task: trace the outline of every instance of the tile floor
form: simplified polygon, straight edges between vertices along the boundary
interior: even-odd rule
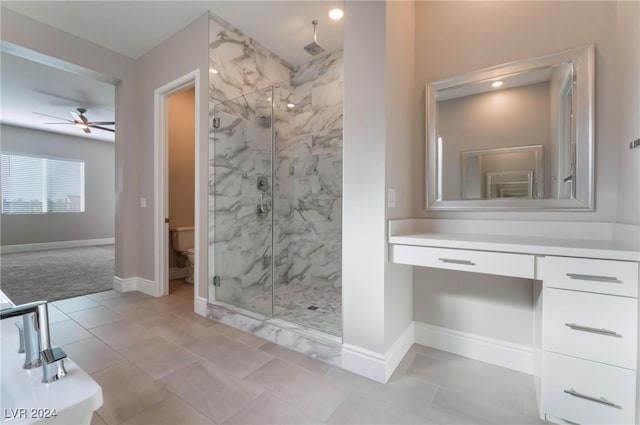
[[[239,295],[235,294],[233,299],[220,299],[228,303],[250,311],[270,316],[273,307],[273,317],[294,323],[337,336],[342,336],[342,291],[341,287],[310,286],[292,283],[287,285],[277,284],[272,295],[270,286],[266,288],[259,284],[249,286],[243,289]],[[317,309],[310,309],[311,305]]]
[[[219,424],[527,424],[544,423],[537,418],[532,377],[505,369],[420,346],[415,344],[385,386],[196,315],[192,312],[193,288],[179,281],[172,281],[170,297],[154,298],[138,293],[121,294],[111,291],[55,302],[50,310],[52,338],[57,345],[62,345],[70,357],[89,373],[103,387],[104,403],[94,416],[91,424]]]

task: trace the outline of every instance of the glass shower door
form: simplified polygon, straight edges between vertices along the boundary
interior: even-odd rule
[[[213,219],[213,244],[212,272],[216,300],[267,316],[272,316],[272,264],[273,228],[271,208],[272,184],[272,88],[270,87],[215,105],[214,110],[214,143],[210,150],[210,172],[214,177],[210,190],[210,215]]]

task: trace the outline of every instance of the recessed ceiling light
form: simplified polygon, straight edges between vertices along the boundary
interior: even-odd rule
[[[288,103],[287,106],[289,108],[294,108],[295,106],[296,105],[292,103]]]
[[[333,9],[329,12],[329,17],[334,20],[338,20],[342,18],[344,14],[344,13],[341,9],[337,8]]]
[[[491,86],[495,88],[501,87],[503,85],[503,81],[497,80],[499,81],[495,81],[491,83]]]
[[[214,68],[210,68],[209,71],[212,74],[218,74],[218,70]]]

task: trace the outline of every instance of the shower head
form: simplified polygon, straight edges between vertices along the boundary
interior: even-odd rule
[[[310,54],[314,56],[319,54],[325,51],[324,47],[323,49],[318,43],[317,45],[316,28],[318,21],[313,19],[312,23],[314,28],[313,35],[313,42],[310,43],[305,46],[304,45],[304,50],[308,52]]]

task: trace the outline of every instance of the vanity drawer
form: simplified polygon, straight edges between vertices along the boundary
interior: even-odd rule
[[[634,262],[556,257],[545,257],[543,275],[545,287],[553,287],[633,297],[638,297],[638,263]]]
[[[543,356],[543,368],[542,395],[543,410],[546,414],[569,421],[581,424],[635,424],[636,375],[634,371],[553,353],[545,352]]]
[[[534,267],[535,259],[534,255],[500,253],[492,252],[468,250],[448,249],[402,245],[392,245],[392,261],[396,263],[473,272],[527,278],[534,278]]]
[[[607,295],[559,289],[545,288],[544,293],[543,335],[545,342],[544,349],[560,353],[636,370],[638,300],[634,298]]]

